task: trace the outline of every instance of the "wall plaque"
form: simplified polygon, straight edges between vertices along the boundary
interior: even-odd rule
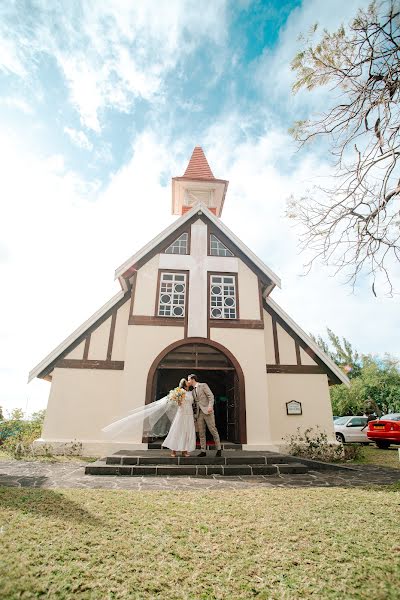
[[[286,403],[286,407],[287,415],[302,415],[302,406],[301,402],[293,400]]]

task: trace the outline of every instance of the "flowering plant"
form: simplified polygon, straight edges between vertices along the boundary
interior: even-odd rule
[[[169,400],[173,401],[174,402],[179,406],[181,406],[185,397],[185,393],[186,393],[184,389],[179,387],[175,388],[169,392]]]

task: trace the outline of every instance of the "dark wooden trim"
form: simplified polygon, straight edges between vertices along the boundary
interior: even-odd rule
[[[278,336],[277,327],[277,323],[275,318],[272,318],[273,339],[274,345],[275,361],[278,366],[280,364],[279,347]]]
[[[111,319],[109,338],[107,352],[107,361],[111,361],[112,351],[115,332],[116,321],[117,315],[117,311],[116,311],[112,314]]]
[[[283,365],[267,364],[266,369],[268,373],[275,373],[298,374],[326,374],[326,370],[319,366],[307,365]]]
[[[91,334],[89,333],[85,340],[85,344],[83,354],[83,360],[84,360],[88,359],[89,350],[90,346]]]
[[[85,331],[72,343],[61,353],[46,367],[45,367],[37,377],[39,378],[43,378],[50,373],[56,367],[58,362],[61,360],[80,344],[96,329],[112,315],[114,311],[118,311],[118,309],[130,299],[131,292],[128,290],[121,299]]]
[[[264,299],[264,308],[271,316],[273,321],[275,320],[299,345],[323,370],[328,376],[330,381],[335,384],[341,384],[342,382],[336,374],[327,366],[323,360],[318,357],[315,353],[297,333],[273,310],[271,306],[267,304]],[[307,366],[306,364],[301,366]]]
[[[301,366],[301,357],[300,348],[299,344],[297,340],[295,340],[295,344],[296,358],[297,365]]]
[[[134,308],[135,295],[136,291],[137,276],[137,272],[136,270],[133,274],[131,286],[131,299],[130,304],[129,317],[133,314]]]
[[[176,326],[185,327],[185,318],[169,317],[164,317],[140,315],[132,315],[129,319],[129,325],[135,325],[158,326]]]
[[[188,338],[188,329],[189,307],[189,296],[190,274],[190,270],[186,270],[187,276],[186,282],[185,297],[185,303],[184,324],[184,338]]]
[[[206,367],[196,367],[196,372],[199,371],[204,370],[211,371],[215,370],[216,371],[235,371],[235,367],[217,366],[208,366]],[[183,363],[177,363],[175,364],[163,365],[159,368],[165,369],[169,369],[174,370],[178,369],[187,370],[188,368],[187,364]]]
[[[240,364],[232,353],[222,345],[215,341],[208,338],[194,337],[185,339],[175,342],[166,347],[154,360],[149,370],[146,387],[146,404],[151,403],[154,399],[155,395],[156,373],[160,363],[165,356],[180,346],[192,343],[210,346],[218,350],[227,357],[234,367],[238,377],[239,383],[239,437],[240,443],[247,444],[246,408],[245,389],[245,383],[244,374]],[[225,370],[225,368],[221,368],[217,370]]]
[[[263,311],[263,289],[261,280],[258,278],[259,298],[260,318],[261,321],[264,322]]]
[[[210,319],[210,329],[217,328],[228,328],[251,329],[264,329],[264,325],[263,321],[255,320],[236,319]]]
[[[115,370],[124,370],[124,361],[100,360],[90,360],[60,359],[56,365],[56,368],[63,368],[86,369],[92,369]]]

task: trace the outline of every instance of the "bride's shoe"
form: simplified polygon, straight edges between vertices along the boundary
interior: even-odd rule
[[[176,456],[176,452],[171,452],[170,457],[175,458],[176,458],[177,454]]]
[[[188,452],[182,452],[182,457],[190,457],[190,453]]]

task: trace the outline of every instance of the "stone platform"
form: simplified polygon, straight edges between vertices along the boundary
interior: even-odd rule
[[[310,467],[297,458],[282,454],[263,451],[255,452],[244,451],[239,449],[228,449],[224,446],[222,457],[215,456],[216,451],[207,451],[207,457],[198,457],[198,450],[189,457],[178,456],[172,459],[169,450],[158,450],[152,449],[141,451],[132,451],[122,450],[86,466],[85,473],[89,475],[149,476],[261,476],[274,476],[282,474],[303,474],[309,471]]]

